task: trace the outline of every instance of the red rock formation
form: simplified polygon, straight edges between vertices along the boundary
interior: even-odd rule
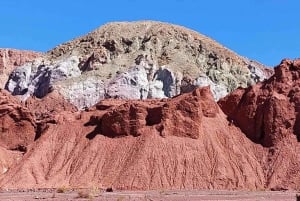
[[[272,189],[297,189],[300,185],[300,176],[299,172],[300,162],[299,123],[300,83],[299,79],[300,67],[300,61],[284,60],[275,70],[275,75],[268,80],[247,89],[238,89],[218,103],[222,109],[215,103],[208,87],[196,89],[195,91],[169,99],[136,101],[116,100],[104,100],[93,107],[81,112],[75,111],[72,106],[65,103],[58,94],[53,94],[43,99],[31,99],[25,104],[46,127],[39,129],[40,134],[36,140],[28,146],[27,151],[20,162],[11,164],[9,169],[0,178],[0,187],[7,188],[48,188],[65,186],[72,187],[81,187],[94,186],[106,188],[147,190],[152,189]],[[0,104],[1,107],[7,107],[7,104]],[[50,117],[42,115],[50,113]],[[55,122],[48,122],[49,118]]]
[[[225,116],[214,101],[208,88],[202,88],[188,94],[181,95],[172,99],[164,100],[126,101],[105,100],[87,111],[82,112],[78,118],[73,118],[74,114],[61,114],[64,121],[58,121],[56,125],[50,123],[48,128],[27,152],[22,161],[7,172],[0,182],[2,187],[12,188],[51,187],[67,186],[74,187],[84,187],[91,185],[102,187],[113,187],[119,189],[235,189],[255,189],[264,187],[264,174],[257,157],[262,151],[262,147],[258,145],[253,145],[240,130],[228,123]]]
[[[6,91],[0,89],[0,146],[4,147],[8,149],[19,149],[22,151],[26,151],[26,146],[33,142],[35,138],[35,132],[36,124],[33,116],[27,108],[22,107],[20,103]]]
[[[41,53],[30,51],[23,50],[7,49],[0,49],[0,88],[4,88],[4,86],[8,78],[8,75],[16,68],[14,67],[20,66],[42,55],[41,54]]]
[[[18,99],[10,95],[7,91],[0,89],[0,175],[3,174],[20,160],[31,144],[40,137],[43,132],[49,127],[49,124],[54,124],[58,121],[64,121],[64,119],[60,117],[60,113],[64,113],[64,111],[75,112],[76,108],[62,98],[63,97],[55,92],[49,94],[43,99],[39,99],[31,97],[25,103],[21,103]]]
[[[300,181],[299,171],[300,163],[300,147],[299,143],[300,135],[300,86],[300,59],[292,61],[285,59],[275,69],[275,74],[268,80],[247,89],[239,89],[218,102],[223,110],[234,123],[241,128],[250,139],[267,147],[270,147],[267,161],[262,164],[265,168],[267,180],[267,186],[276,188],[276,186],[287,187],[294,186],[296,189]]]
[[[22,158],[23,153],[19,151],[16,151],[8,150],[5,148],[0,146],[0,177],[3,173],[4,174],[15,164]]]
[[[142,134],[145,127],[150,126],[154,126],[161,136],[175,135],[181,137],[190,137],[195,139],[199,138],[199,134],[201,133],[202,126],[201,124],[203,116],[208,117],[215,117],[218,112],[218,107],[210,93],[208,87],[196,90],[191,94],[186,94],[176,97],[171,101],[159,102],[155,101],[145,102],[135,101],[122,104],[115,109],[103,115],[99,124],[101,123],[101,130],[103,134],[111,137],[129,135],[138,136]],[[100,102],[96,107],[100,108],[103,107]],[[180,127],[177,125],[183,125]]]
[[[39,98],[33,96],[28,98],[25,102],[24,105],[25,106],[34,114],[37,119],[41,119],[42,120],[45,115],[57,115],[62,112],[65,111],[71,112],[75,112],[77,111],[76,107],[64,99],[63,96],[56,91],[52,91],[52,92],[46,95],[43,99],[39,99]]]
[[[300,96],[300,59],[295,61],[287,60],[283,60],[279,66],[275,67],[275,75],[268,80],[247,89],[239,89],[218,102],[225,113],[231,119],[245,132],[250,139],[265,146],[272,146],[288,135],[293,133],[300,138],[299,128],[297,122],[299,118]]]

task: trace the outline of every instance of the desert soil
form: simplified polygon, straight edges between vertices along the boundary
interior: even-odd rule
[[[85,193],[91,191],[87,190],[77,190],[67,191],[63,193],[57,193],[57,191],[52,189],[48,189],[44,190],[36,190],[32,191],[28,190],[24,191],[0,191],[0,201],[31,201],[40,200],[63,201],[71,201],[73,200],[78,201],[82,200],[107,201],[136,201],[170,201],[168,200],[177,201],[181,200],[192,201],[201,200],[210,201],[208,200],[215,201],[257,201],[292,201],[296,200],[296,196],[297,192],[293,191],[223,191],[218,191],[214,190],[208,191],[161,191],[131,191],[97,192],[93,191],[93,193]],[[89,195],[88,199],[79,197],[79,192],[85,192],[81,195]]]

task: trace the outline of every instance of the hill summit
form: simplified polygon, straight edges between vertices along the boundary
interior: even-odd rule
[[[216,100],[226,95],[239,86],[246,87],[267,78],[272,74],[272,70],[259,63],[240,56],[211,39],[194,31],[175,25],[165,23],[149,21],[139,21],[137,22],[116,22],[107,24],[86,35],[62,44],[47,52],[44,56],[22,66],[16,69],[11,75],[5,87],[14,95],[20,95],[24,101],[31,95],[41,98],[53,90],[57,90],[70,102],[79,108],[89,107],[95,104],[100,100],[107,98],[138,99],[157,98],[165,98],[192,91],[197,86],[210,86]]]

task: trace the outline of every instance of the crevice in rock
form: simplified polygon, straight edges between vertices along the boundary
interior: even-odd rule
[[[86,135],[86,139],[87,138],[90,140],[94,139],[95,136],[101,133],[102,133],[101,130],[101,125],[97,125],[94,130]],[[107,135],[106,135],[104,136],[111,137]]]
[[[138,125],[136,125],[138,120],[137,113],[138,112],[137,108],[132,105],[131,104],[129,111],[129,126],[130,134],[135,135],[137,134]]]
[[[148,108],[147,111],[146,122],[146,126],[151,126],[161,123],[162,117],[162,107],[156,107],[154,108]]]
[[[294,125],[293,129],[299,143],[300,141],[300,114],[299,112],[296,116],[295,124]]]
[[[97,135],[102,133],[102,128],[101,130],[102,122],[102,118],[98,116],[91,116],[89,121],[83,125],[86,126],[96,126],[93,131],[87,134],[86,137],[87,138],[90,140],[91,140]],[[111,137],[107,135],[106,135],[104,136]]]
[[[110,41],[105,41],[103,45],[101,45],[111,52],[114,52],[116,49],[116,45],[115,47],[116,44],[114,40],[108,40]]]
[[[16,151],[18,151],[23,153],[24,155],[27,151],[27,146],[23,145],[19,145],[16,147],[9,150]]]
[[[35,141],[40,138],[43,133],[49,128],[49,127],[50,126],[45,123],[37,123],[36,130],[36,132],[34,140]]]

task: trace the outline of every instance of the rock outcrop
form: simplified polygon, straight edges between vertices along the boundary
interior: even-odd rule
[[[203,133],[202,128],[202,120],[203,116],[208,117],[216,117],[218,112],[218,107],[210,93],[208,86],[207,88],[197,89],[191,94],[187,94],[174,98],[170,101],[164,100],[165,101],[133,102],[127,103],[120,105],[112,111],[105,114],[103,116],[97,123],[92,121],[101,127],[100,128],[104,135],[111,137],[132,135],[134,136],[138,136],[142,135],[147,127],[155,127],[155,128],[161,136],[167,136],[171,135],[181,137],[189,137],[194,139],[198,139],[200,134]],[[103,108],[102,102],[96,105],[97,108]],[[179,129],[178,124],[187,125]]]
[[[283,60],[275,69],[275,74],[268,80],[253,86],[247,89],[238,89],[223,99],[220,100],[219,103],[223,110],[233,122],[237,124],[247,135],[252,140],[265,146],[272,146],[283,139],[287,135],[294,133],[300,140],[300,134],[298,131],[297,125],[300,100],[300,82],[298,78],[300,77],[300,60]]]
[[[9,49],[0,49],[0,88],[4,88],[6,82],[7,82],[9,75],[15,68],[33,60],[38,57],[41,56],[41,53],[30,51],[21,50]]]
[[[17,150],[19,149],[24,151],[28,145],[34,141],[36,132],[36,123],[34,117],[28,109],[24,107],[13,97],[7,92],[1,89],[0,90],[0,146],[12,150]]]
[[[299,155],[300,146],[299,142],[300,138],[300,109],[300,59],[294,60],[284,59],[279,66],[275,66],[275,73],[271,78],[264,82],[258,84],[246,89],[238,89],[231,94],[220,100],[219,104],[232,123],[239,127],[253,142],[261,144],[266,147],[269,147],[269,160],[265,165],[268,176],[269,174],[268,185],[274,188],[277,186],[295,186],[299,185],[300,177],[298,173],[298,168],[300,164],[300,153]]]
[[[7,149],[0,149],[0,154],[12,157],[13,161],[1,160],[3,174],[0,177],[0,188],[49,188],[65,186],[75,188],[85,187],[91,185],[103,188],[112,187],[116,189],[138,190],[161,189],[243,189],[252,190],[271,189],[275,190],[286,189],[298,189],[300,178],[299,172],[300,162],[299,125],[298,97],[300,61],[284,60],[275,70],[275,74],[267,80],[245,89],[240,88],[216,103],[209,87],[198,88],[194,89],[190,79],[184,78],[180,86],[193,91],[170,98],[137,100],[107,99],[102,100],[94,106],[78,112],[55,90],[41,99],[30,97],[25,103],[39,126],[38,136],[22,155]],[[157,78],[157,82],[162,83],[155,74],[140,64],[136,64],[132,74],[119,73],[115,83],[116,88],[125,83],[141,88],[143,82],[134,76],[141,67],[146,82],[150,85],[149,77]],[[168,88],[177,91],[176,83]],[[164,76],[178,76],[165,72]],[[16,163],[14,157],[21,158]]]
[[[35,97],[31,97],[25,102],[21,102],[18,98],[14,97],[8,92],[6,90],[0,89],[0,176],[8,171],[12,167],[20,161],[29,148],[49,127],[49,125],[55,125],[57,122],[65,120],[62,114],[67,113],[74,113],[76,119],[76,107],[66,101],[61,95],[54,92],[47,95],[42,99],[39,99]]]
[[[75,113],[62,114],[64,121],[57,121],[57,124],[49,124],[49,127],[26,153],[21,161],[6,172],[0,182],[0,186],[4,188],[49,188],[62,186],[75,187],[84,187],[91,184],[102,188],[111,187],[118,189],[137,189],[141,190],[152,189],[251,189],[264,188],[264,179],[263,170],[259,162],[257,152],[263,151],[262,146],[254,144],[237,128],[229,124],[225,116],[214,100],[209,88],[201,88],[187,94],[181,95],[171,99],[135,101],[129,101],[108,99],[102,101],[94,107],[82,112],[74,118]]]
[[[81,109],[92,106],[102,99],[111,97],[135,99],[172,97],[179,94],[189,92],[199,86],[211,86],[215,100],[217,100],[240,86],[246,87],[267,78],[272,74],[272,70],[267,68],[261,64],[240,56],[205,36],[179,26],[158,22],[143,21],[128,23],[110,23],[84,36],[63,44],[51,50],[44,57],[16,69],[10,76],[5,88],[15,95],[21,95],[24,101],[31,95],[43,97],[53,89],[58,91],[67,100]]]

